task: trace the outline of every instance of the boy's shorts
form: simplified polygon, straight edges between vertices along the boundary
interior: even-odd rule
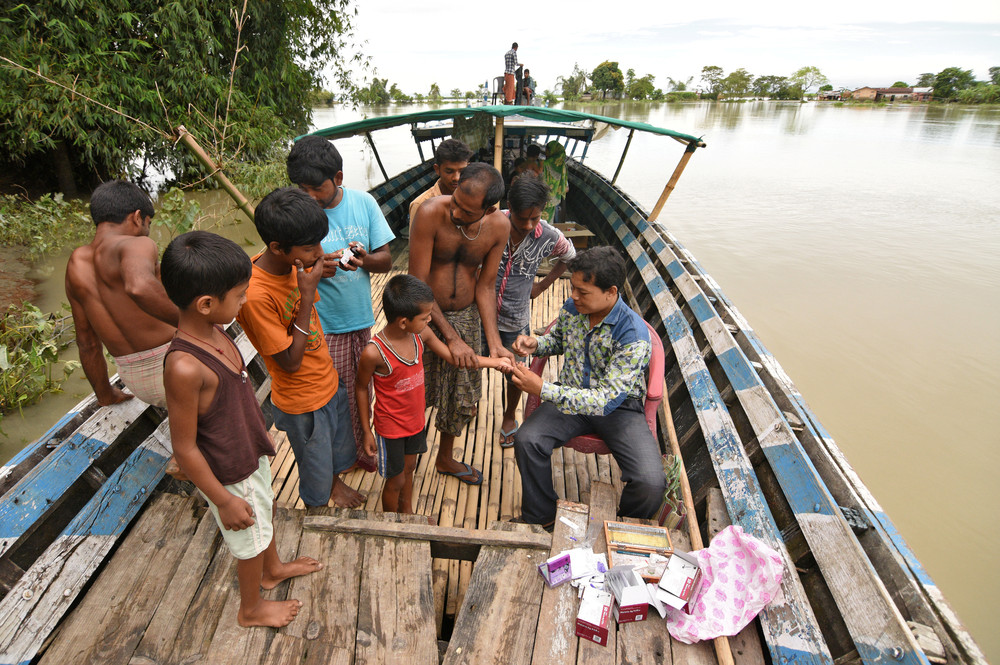
[[[356,460],[356,450],[345,387],[340,386],[329,402],[318,410],[301,414],[287,414],[271,404],[275,428],[285,432],[293,450],[299,474],[299,494],[306,506],[325,506],[329,503],[334,477],[351,468]]]
[[[236,483],[222,486],[230,493],[246,501],[253,512],[254,524],[248,528],[236,531],[224,528],[219,516],[218,507],[205,496],[209,508],[216,520],[226,544],[235,558],[242,560],[252,559],[265,551],[270,544],[273,537],[272,508],[274,496],[271,486],[272,479],[270,465],[266,456],[261,456],[258,468],[247,478]]]
[[[384,478],[388,479],[394,477],[403,471],[405,466],[405,455],[413,455],[425,453],[428,449],[426,441],[426,429],[418,433],[405,438],[393,439],[388,439],[376,434],[378,466],[378,472]]]

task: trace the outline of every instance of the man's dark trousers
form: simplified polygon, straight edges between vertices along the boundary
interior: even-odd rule
[[[563,414],[553,403],[543,402],[520,427],[515,436],[515,455],[522,479],[522,517],[527,523],[548,524],[555,519],[557,496],[552,485],[551,456],[553,450],[576,436],[593,433],[603,439],[620,467],[624,485],[618,511],[622,517],[652,518],[662,504],[666,483],[660,451],[645,419],[642,403],[637,399],[628,399],[609,415],[601,416]]]

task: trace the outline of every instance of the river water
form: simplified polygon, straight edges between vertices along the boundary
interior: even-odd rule
[[[994,629],[1000,577],[997,573],[1000,522],[993,513],[1000,498],[995,477],[1000,454],[1000,295],[1000,109],[917,105],[866,107],[764,102],[739,104],[612,104],[580,110],[645,122],[703,137],[709,147],[696,152],[660,218],[721,285],[786,370],[990,658],[1000,659],[1000,633]],[[683,151],[672,139],[637,134],[617,183],[650,210]],[[78,377],[66,393],[4,420],[0,459],[6,459],[76,402],[87,384]],[[370,150],[359,138],[337,142],[345,158],[345,185],[365,189],[383,179]],[[379,153],[390,176],[412,165],[419,157],[405,127],[374,134]],[[628,135],[620,130],[591,145],[586,163],[612,176]],[[60,306],[62,264],[55,262],[56,277],[40,286],[43,309]],[[313,120],[319,128],[359,118],[359,112],[318,109]],[[252,227],[221,225],[236,240],[256,239]],[[203,205],[221,213],[227,207],[216,194],[201,195]],[[368,116],[420,109],[366,109]]]

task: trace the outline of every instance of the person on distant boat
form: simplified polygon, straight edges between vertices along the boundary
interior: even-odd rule
[[[65,290],[71,308],[82,367],[100,406],[107,406],[131,399],[133,395],[146,403],[161,407],[166,405],[163,383],[163,360],[178,321],[178,309],[169,299],[159,279],[158,248],[149,235],[154,209],[149,195],[131,182],[116,180],[103,183],[94,190],[89,210],[96,226],[95,239],[73,251],[66,267]],[[131,395],[110,384],[102,344],[114,358],[120,377]]]
[[[457,186],[462,172],[468,164],[473,155],[473,151],[463,142],[455,139],[446,139],[435,149],[435,161],[433,168],[438,177],[433,186],[428,189],[418,196],[409,206],[409,222],[411,227],[417,211],[422,203],[429,199],[439,196],[452,194]]]
[[[437,407],[435,425],[440,434],[439,450],[435,464],[438,471],[473,485],[482,484],[482,474],[471,466],[453,459],[453,442],[475,416],[481,393],[481,374],[476,357],[482,345],[484,330],[490,358],[514,357],[501,343],[496,322],[495,276],[510,232],[509,221],[496,207],[505,192],[501,174],[490,165],[477,162],[465,167],[454,194],[430,199],[417,210],[410,238],[409,273],[431,286],[435,299],[431,319],[434,332],[447,344],[458,367],[452,367],[433,354],[425,354],[426,405]]]
[[[523,364],[516,364],[512,378],[517,387],[544,400],[514,435],[515,456],[522,480],[522,512],[518,521],[537,524],[550,529],[555,521],[557,497],[552,482],[551,457],[553,449],[580,435],[594,432],[602,438],[618,463],[624,485],[618,509],[621,517],[652,518],[662,503],[667,483],[658,446],[645,419],[644,404],[647,388],[645,371],[651,357],[650,333],[643,320],[621,298],[626,272],[624,258],[613,248],[605,246],[581,252],[570,264],[572,291],[550,332],[538,338],[520,335],[512,346],[519,355],[565,355],[558,383],[545,382]]]
[[[513,104],[515,97],[516,84],[515,77],[516,70],[519,65],[517,58],[518,43],[514,41],[510,50],[505,53],[504,59],[505,63],[504,80],[504,104]]]
[[[328,220],[328,232],[321,242],[324,251],[323,276],[318,288],[321,298],[316,307],[325,335],[325,341],[340,379],[347,388],[347,397],[358,466],[367,471],[375,471],[375,459],[364,452],[362,440],[367,424],[361,423],[353,389],[357,368],[363,351],[371,338],[371,328],[375,322],[371,293],[370,273],[387,273],[393,265],[388,245],[395,237],[375,199],[369,193],[343,187],[343,160],[338,150],[329,140],[318,136],[306,136],[295,143],[288,156],[286,165],[289,179],[320,204]],[[346,261],[340,261],[348,250],[351,257]]]
[[[316,572],[324,566],[317,560],[305,556],[283,563],[277,552],[272,519],[273,496],[269,458],[276,453],[242,356],[222,327],[234,319],[245,301],[253,267],[245,252],[236,243],[209,232],[195,231],[176,237],[164,252],[162,271],[164,284],[173,302],[180,308],[180,320],[165,360],[164,376],[170,415],[170,432],[180,466],[204,496],[228,547],[235,558],[241,598],[237,616],[238,625],[281,627],[293,621],[303,604],[299,600],[269,601],[261,597],[261,588],[272,589],[287,578]]]
[[[540,147],[536,144],[531,144],[526,151],[526,158],[515,167],[515,178],[524,173],[529,172],[541,177],[543,168],[541,160],[539,159],[541,151]]]
[[[523,104],[529,106],[531,105],[534,97],[536,85],[535,81],[530,75],[530,69],[524,69],[522,79],[522,88]]]
[[[513,344],[518,336],[530,334],[531,301],[545,291],[565,270],[568,262],[575,258],[576,251],[572,243],[557,229],[541,219],[541,213],[548,200],[548,187],[530,170],[514,180],[508,193],[510,209],[502,212],[508,216],[511,225],[510,234],[498,268],[496,283],[499,334],[504,347],[513,351]],[[505,409],[500,431],[500,445],[505,448],[512,446],[518,426],[515,416],[521,395],[520,389],[508,380]],[[535,278],[540,264],[546,258],[554,258],[558,260],[544,279],[536,282]],[[525,357],[517,357],[518,362],[524,362]]]

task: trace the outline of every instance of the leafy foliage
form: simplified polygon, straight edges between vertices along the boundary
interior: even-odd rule
[[[702,74],[701,79],[705,84],[709,93],[716,96],[721,90],[721,82],[723,78],[724,72],[723,68],[716,66],[705,66],[702,70]]]
[[[67,246],[89,240],[94,228],[87,206],[79,200],[66,200],[62,194],[46,195],[34,201],[20,196],[0,195],[0,246],[24,246],[27,250],[29,260],[34,260]]]
[[[69,314],[59,317],[54,314],[46,315],[30,303],[9,306],[0,321],[0,416],[32,403],[47,392],[58,392],[62,383],[80,364],[75,361],[62,363],[60,376],[56,371],[59,351],[67,346],[72,340],[72,322]]]
[[[904,88],[911,87],[906,82],[900,81],[898,81],[893,83],[890,87],[895,88]],[[822,87],[819,89],[822,90]]]
[[[934,84],[935,74],[928,72],[919,75],[917,82],[914,87],[932,87]]]
[[[975,86],[961,90],[957,92],[957,101],[966,104],[993,104],[1000,103],[1000,85],[979,82]]]
[[[721,89],[726,95],[734,97],[739,97],[747,95],[751,90],[754,78],[746,69],[741,68],[734,71],[724,78],[720,83]]]
[[[950,67],[943,70],[936,75],[933,86],[933,94],[935,99],[943,101],[957,98],[958,92],[973,87],[975,81],[972,70],[963,70],[957,67]]]
[[[302,99],[321,82],[321,68],[330,61],[368,63],[361,55],[348,56],[354,11],[348,0],[248,0],[242,5],[196,0],[103,0],[40,0],[13,6],[0,21],[0,52],[10,60],[0,61],[0,149],[17,162],[69,169],[81,183],[87,174],[134,176],[132,164],[142,155],[144,166],[181,170],[194,164],[172,146],[169,135],[176,124],[185,124],[204,146],[214,146],[216,153],[254,159],[267,151],[276,138],[302,133],[308,126],[311,111]],[[339,88],[354,92],[349,66],[337,67]]]
[[[990,67],[988,71],[989,71],[990,82],[994,85],[1000,85],[1000,66],[996,67]]]
[[[656,90],[653,82],[655,78],[652,74],[648,74],[640,78],[635,78],[633,70],[629,69],[628,71],[631,75],[626,86],[625,94],[630,99],[637,100],[652,99]],[[662,98],[662,90],[660,95]]]
[[[822,74],[818,68],[814,66],[807,66],[801,68],[792,74],[789,78],[791,84],[801,89],[803,93],[807,91],[814,86],[818,86],[826,84],[829,82],[826,76]]]
[[[581,70],[578,64],[574,64],[573,72],[567,77],[558,76],[557,81],[561,89],[562,93],[564,99],[571,101],[579,99],[582,94],[586,92],[588,75],[585,71]]]
[[[604,97],[610,92],[613,96],[617,96],[624,91],[625,84],[623,72],[619,69],[618,62],[604,61],[594,69],[590,77],[595,88],[602,91]]]
[[[432,102],[440,102],[442,98],[441,92],[438,84],[436,82],[431,84],[430,89],[428,95],[428,100]]]
[[[388,104],[391,98],[389,90],[387,89],[388,79],[381,79],[374,77],[370,85],[366,88],[360,88],[357,92],[357,101],[363,105],[381,105]]]

